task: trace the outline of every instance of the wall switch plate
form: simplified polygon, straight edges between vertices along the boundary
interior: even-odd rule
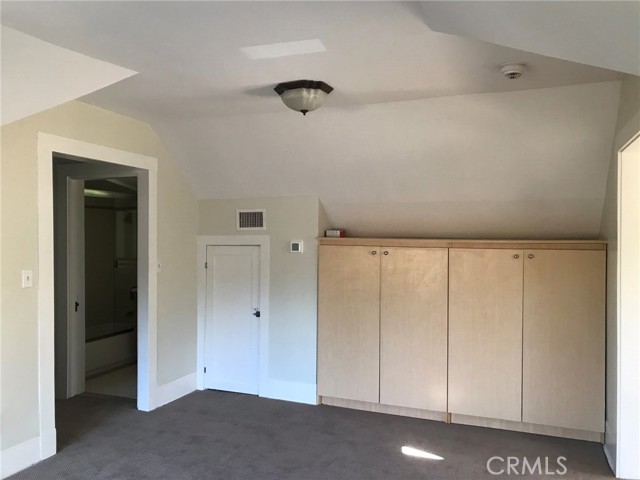
[[[22,270],[22,288],[31,288],[33,285],[33,271],[31,270]]]
[[[290,252],[293,253],[302,253],[303,251],[303,242],[301,241],[292,241],[290,245]]]

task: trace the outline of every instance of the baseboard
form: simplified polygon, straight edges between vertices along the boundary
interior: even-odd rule
[[[40,441],[40,460],[43,460],[52,456],[56,454],[57,450],[57,437],[56,430],[55,428],[42,433],[41,432]]]
[[[386,414],[404,416],[429,420],[439,421],[443,422],[446,421],[446,412],[432,411],[405,407],[401,407],[361,401],[348,400],[330,397],[322,396],[320,403],[324,405],[339,407]]]
[[[315,384],[268,379],[265,391],[260,391],[260,396],[273,399],[317,405],[316,384]]]
[[[595,442],[601,442],[602,436],[602,432],[596,432],[558,427],[541,425],[522,422],[471,416],[460,414],[452,414],[451,418],[451,422],[455,424],[459,424],[492,428],[496,429],[507,430],[566,438]]]
[[[603,446],[603,450],[606,458],[611,469],[615,476],[616,468],[616,457],[615,450],[613,450],[613,445],[604,443],[606,444],[604,445]]]
[[[196,390],[196,372],[190,374],[168,383],[158,386],[156,392],[156,396],[155,408],[160,407],[176,400]]]
[[[11,447],[5,449],[1,451],[0,478],[4,479],[41,461],[40,454],[40,437],[35,437]]]

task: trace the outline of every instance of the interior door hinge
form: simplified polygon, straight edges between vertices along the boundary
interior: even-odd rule
[[[206,373],[206,367],[204,367],[204,373]]]
[[[208,262],[205,262],[205,269],[209,268],[208,267]]]

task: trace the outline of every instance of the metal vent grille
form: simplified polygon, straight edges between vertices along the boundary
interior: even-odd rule
[[[266,230],[265,214],[265,210],[254,209],[252,210],[237,210],[237,230]]]

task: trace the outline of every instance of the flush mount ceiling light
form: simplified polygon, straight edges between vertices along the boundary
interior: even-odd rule
[[[274,89],[280,96],[284,104],[291,109],[300,112],[304,115],[308,112],[316,109],[322,106],[327,96],[334,88],[322,81],[302,80],[297,80],[278,84]]]

